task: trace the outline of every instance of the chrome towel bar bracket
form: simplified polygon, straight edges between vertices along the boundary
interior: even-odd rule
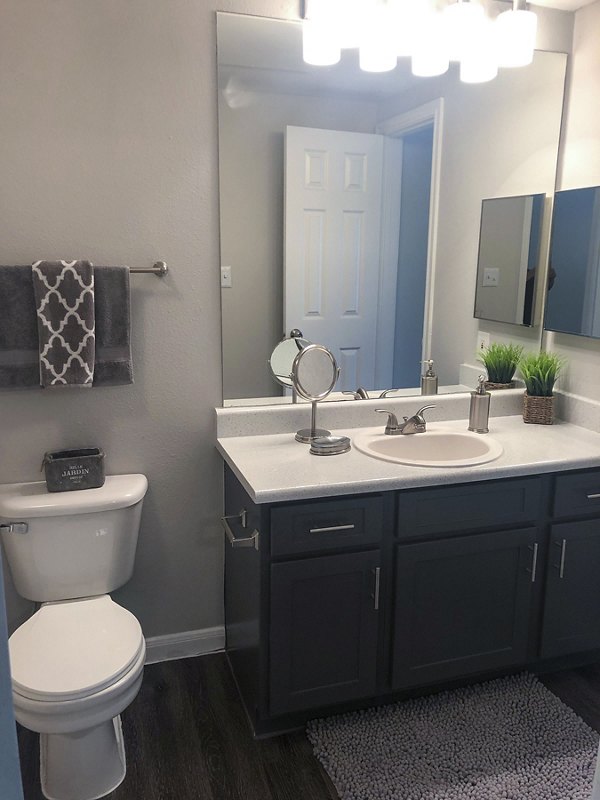
[[[150,268],[130,268],[130,273],[135,274],[153,274],[159,277],[163,277],[167,275],[169,270],[167,264],[163,261],[158,261]]]

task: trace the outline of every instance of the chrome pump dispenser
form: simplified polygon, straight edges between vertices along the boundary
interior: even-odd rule
[[[481,374],[478,379],[478,386],[471,394],[469,420],[468,430],[478,433],[489,433],[489,414],[491,395],[485,388],[485,377]]]
[[[427,365],[427,369],[424,375],[421,375],[421,395],[433,395],[438,393],[438,378],[434,371],[434,361],[431,359],[421,362],[423,365]]]

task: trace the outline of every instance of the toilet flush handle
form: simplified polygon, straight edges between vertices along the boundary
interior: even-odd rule
[[[0,533],[13,533],[24,534],[28,532],[28,522],[13,522],[6,524],[0,524]]]

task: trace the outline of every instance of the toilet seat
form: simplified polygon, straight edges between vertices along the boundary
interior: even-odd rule
[[[141,627],[135,616],[112,600],[108,594],[100,596],[45,604],[10,637],[9,643],[13,691],[22,697],[40,701],[52,702],[81,699],[98,693],[120,680],[135,664],[146,647]]]

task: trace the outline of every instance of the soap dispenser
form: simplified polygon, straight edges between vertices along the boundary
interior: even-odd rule
[[[434,371],[434,361],[431,359],[421,362],[423,365],[427,365],[427,369],[424,375],[421,375],[421,395],[433,395],[438,393],[438,378]]]
[[[489,391],[486,391],[485,384],[486,378],[481,374],[478,379],[478,386],[471,394],[469,421],[468,430],[478,433],[489,433],[489,414],[491,395]]]

